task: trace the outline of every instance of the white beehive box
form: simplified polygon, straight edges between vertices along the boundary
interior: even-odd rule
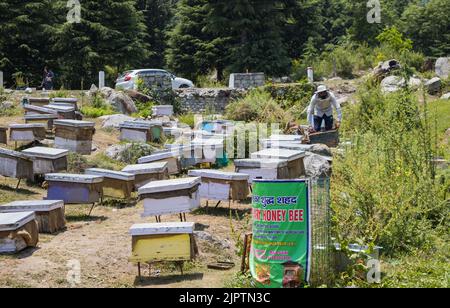
[[[93,122],[72,120],[54,120],[55,132],[55,148],[66,149],[79,154],[87,155],[91,154],[92,148],[92,142],[93,136],[95,132],[95,123]]]
[[[168,171],[170,175],[175,175],[181,173],[180,155],[176,153],[169,151],[165,151],[167,152],[162,152],[143,157],[141,157],[138,161],[139,164],[144,164],[158,162],[167,162],[168,166]]]
[[[249,182],[252,183],[256,179],[274,180],[281,179],[289,179],[288,161],[280,159],[243,159],[241,160],[235,160],[234,163],[236,168],[236,172],[245,174],[249,175]]]
[[[272,149],[267,149],[251,154],[251,158],[256,159],[283,159],[288,161],[289,174],[291,179],[299,178],[306,175],[305,174],[304,158],[307,154],[303,151],[299,151],[283,149],[271,148]]]
[[[189,170],[189,176],[198,177],[202,178],[202,183],[200,187],[200,197],[209,200],[219,200],[223,201],[232,200],[243,200],[247,198],[249,194],[249,189],[248,185],[249,175],[240,173],[219,171],[220,170],[211,170]]]
[[[152,110],[153,114],[153,116],[157,117],[162,116],[167,116],[169,117],[173,116],[174,112],[174,109],[172,105],[161,105],[159,106],[153,106]]]
[[[138,191],[140,197],[144,202],[144,212],[143,217],[171,214],[187,213],[200,206],[200,198],[198,189],[201,183],[201,179],[199,178],[190,177],[188,178],[152,182],[140,188]]]
[[[129,231],[130,235],[135,236],[157,235],[172,234],[193,234],[194,228],[195,223],[191,222],[167,222],[163,223],[154,223],[140,224],[136,224],[131,227]]]
[[[37,140],[41,140],[45,139],[46,135],[46,129],[47,125],[40,123],[36,123],[32,124],[13,124],[9,125],[10,133],[10,140],[17,142],[31,142]]]
[[[29,158],[33,160],[33,174],[40,174],[53,173],[66,170],[67,168],[67,158],[69,151],[67,150],[42,147],[34,147],[29,149],[23,150],[22,153],[29,157]]]
[[[36,247],[38,240],[38,228],[35,219],[35,213],[31,211],[26,212],[0,213],[0,253],[16,253],[28,247]]]
[[[168,179],[169,176],[168,171],[168,162],[157,162],[153,163],[132,165],[127,166],[121,171],[135,175],[135,186],[137,189],[153,181],[156,181]]]

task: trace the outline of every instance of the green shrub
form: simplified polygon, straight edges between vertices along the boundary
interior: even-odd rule
[[[180,123],[183,123],[187,125],[193,129],[195,128],[195,114],[190,112],[179,116],[179,118],[178,118]]]
[[[343,156],[338,156],[333,163],[333,180],[332,191],[335,234],[341,241],[381,245],[386,253],[392,255],[417,248],[424,249],[430,248],[432,244],[431,239],[441,225],[448,222],[448,204],[436,178],[435,168],[431,160],[435,151],[432,140],[433,129],[427,111],[422,109],[414,95],[406,91],[388,95],[382,95],[377,88],[370,88],[360,96],[360,102],[352,112],[358,121],[352,124],[353,130],[344,131],[346,138],[352,141],[352,145],[347,147]]]
[[[202,88],[220,88],[227,87],[227,85],[222,82],[215,80],[213,80],[209,77],[204,75],[200,75],[202,76],[197,77],[196,84],[197,87]]]
[[[81,111],[83,115],[89,118],[96,118],[107,115],[111,115],[117,113],[111,108],[99,108],[86,106],[81,108]]]

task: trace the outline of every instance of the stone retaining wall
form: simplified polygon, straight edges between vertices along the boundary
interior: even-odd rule
[[[245,95],[246,91],[242,89],[214,88],[191,88],[185,89],[176,90],[175,92],[180,103],[182,110],[186,112],[201,113],[207,110],[217,113],[223,113],[226,107],[232,100],[240,98]]]

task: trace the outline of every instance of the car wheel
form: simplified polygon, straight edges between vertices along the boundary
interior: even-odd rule
[[[179,89],[180,88],[181,89],[189,88],[189,85],[184,84],[180,85]]]

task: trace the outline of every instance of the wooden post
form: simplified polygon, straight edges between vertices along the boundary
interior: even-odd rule
[[[100,71],[99,74],[99,88],[100,90],[105,87],[105,73],[104,71]]]
[[[0,71],[0,88],[1,90],[4,86],[4,76],[3,71]]]

